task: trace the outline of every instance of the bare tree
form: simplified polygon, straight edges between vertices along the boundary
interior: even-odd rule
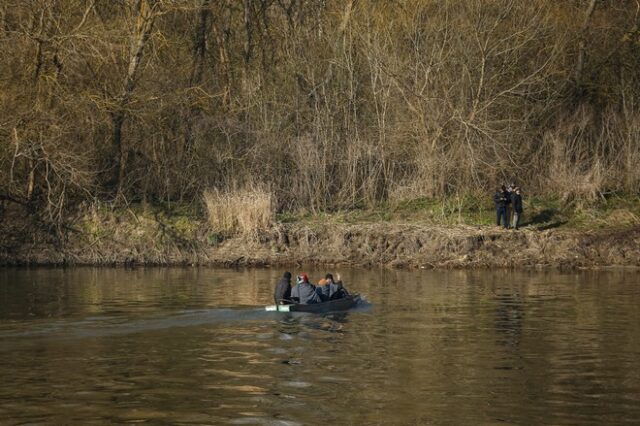
[[[579,31],[578,54],[575,71],[575,79],[579,86],[582,79],[585,57],[586,43],[586,33],[592,16],[595,10],[597,0],[589,0],[585,13],[584,19]]]
[[[116,101],[115,109],[112,113],[112,121],[113,125],[112,142],[113,161],[112,168],[112,178],[108,185],[119,190],[124,175],[126,163],[126,152],[122,146],[122,128],[127,116],[127,107],[136,86],[138,74],[144,51],[152,31],[154,22],[161,10],[162,3],[157,0],[137,0],[134,7],[135,21],[130,40],[130,44],[128,65],[121,92]]]

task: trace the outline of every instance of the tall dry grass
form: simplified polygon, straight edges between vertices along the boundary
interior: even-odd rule
[[[541,149],[537,160],[536,169],[544,172],[535,182],[540,192],[556,194],[565,201],[575,200],[590,203],[603,198],[606,194],[619,193],[635,193],[640,179],[640,174],[636,166],[640,157],[639,131],[637,113],[623,118],[619,112],[612,108],[602,111],[597,111],[593,108],[583,107],[559,121],[555,129],[549,131],[544,135]]]
[[[224,235],[230,235],[239,233],[246,234],[254,234],[267,229],[273,224],[275,219],[274,200],[270,192],[260,189],[245,189],[234,192],[226,192],[215,189],[209,189],[203,192],[203,200],[205,204],[210,224],[215,231]]]

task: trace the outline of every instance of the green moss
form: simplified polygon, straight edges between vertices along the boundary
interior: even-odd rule
[[[190,218],[183,216],[179,216],[172,218],[171,223],[172,227],[176,230],[176,232],[183,235],[187,237],[191,237],[195,236],[195,234],[198,228],[198,224],[196,223]]]
[[[211,233],[207,235],[208,244],[211,246],[216,246],[223,242],[225,238],[222,234],[216,233]]]

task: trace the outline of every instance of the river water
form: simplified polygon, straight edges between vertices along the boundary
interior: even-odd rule
[[[296,425],[300,424],[391,425],[564,424],[568,425],[639,424],[640,418],[640,280],[635,272],[546,273],[536,272],[340,270],[347,287],[364,295],[368,302],[347,313],[322,315],[267,313],[260,306],[270,303],[273,285],[283,270],[227,270],[200,268],[132,269],[73,268],[69,269],[0,269],[0,424],[96,424],[115,423]],[[325,271],[311,269],[309,274],[318,280]]]

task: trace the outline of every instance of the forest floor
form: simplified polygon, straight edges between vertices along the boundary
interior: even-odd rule
[[[274,225],[263,231],[222,235],[212,230],[201,207],[131,204],[127,207],[90,206],[79,210],[55,231],[20,206],[7,204],[0,215],[0,265],[187,265],[262,266],[294,264],[320,264],[422,268],[593,268],[640,267],[640,202],[638,198],[602,200],[589,206],[531,198],[525,205],[524,219],[520,230],[505,230],[495,225],[495,214],[490,204],[471,199],[453,199],[438,202],[424,199],[371,209],[344,212],[277,215]]]

